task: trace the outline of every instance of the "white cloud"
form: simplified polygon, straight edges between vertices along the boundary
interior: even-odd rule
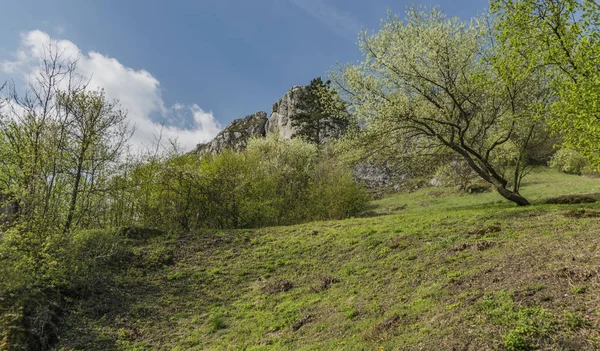
[[[220,131],[221,126],[212,113],[205,111],[195,104],[186,105],[177,103],[171,107],[167,108],[161,96],[160,83],[152,74],[145,70],[136,70],[125,66],[117,60],[93,51],[86,54],[82,53],[78,46],[69,40],[61,40],[55,41],[46,33],[39,30],[35,30],[22,34],[20,46],[14,55],[13,60],[0,61],[0,71],[13,76],[18,75],[27,82],[35,73],[38,68],[37,64],[44,54],[44,49],[50,42],[63,53],[64,57],[78,58],[77,72],[83,76],[90,79],[89,85],[90,89],[103,88],[108,99],[119,99],[122,108],[128,111],[128,117],[130,125],[135,125],[136,131],[131,141],[134,147],[149,146],[157,132],[162,130],[163,139],[176,139],[184,149],[192,149],[196,144],[206,142],[213,138]],[[165,122],[165,126],[152,120],[150,116],[160,116]],[[172,123],[179,119],[186,119],[192,123],[182,123],[177,126]],[[179,125],[192,125],[186,129]]]
[[[361,29],[361,27],[356,19],[349,14],[344,12],[325,2],[325,0],[289,0],[295,5],[311,16],[319,21],[326,26],[330,28],[333,32],[342,37],[353,40],[356,39]]]

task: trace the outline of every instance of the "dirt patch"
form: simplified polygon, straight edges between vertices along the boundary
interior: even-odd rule
[[[451,248],[450,247],[450,251],[455,252],[460,252],[464,251],[473,247],[475,247],[477,250],[482,251],[489,249],[495,246],[497,244],[496,243],[484,240],[480,241],[479,241],[474,244],[468,243],[463,243],[455,245]]]
[[[543,203],[547,204],[575,204],[594,203],[598,200],[594,197],[589,195],[566,195],[548,199]]]
[[[600,211],[596,210],[583,209],[579,209],[577,210],[571,210],[564,213],[564,216],[570,218],[600,218]]]
[[[403,205],[393,206],[389,208],[388,209],[389,212],[394,213],[399,212],[404,210],[409,206],[405,204],[401,204]]]
[[[451,251],[458,252],[460,252],[469,249],[472,245],[469,243],[464,243],[456,245],[451,248]]]
[[[493,242],[483,240],[476,243],[477,250],[482,251],[489,249],[495,246],[496,244]]]
[[[486,183],[476,183],[468,185],[465,189],[465,191],[470,194],[478,194],[482,193],[491,192],[492,189],[490,184]]]
[[[384,338],[387,333],[398,326],[401,321],[399,315],[395,314],[381,322],[377,324],[368,332],[364,335],[364,339],[371,341],[378,340]]]
[[[298,320],[299,321],[294,322],[290,328],[292,332],[296,332],[297,331],[305,325],[309,323],[313,320],[313,316],[311,315],[307,315]]]
[[[500,232],[502,228],[498,225],[492,225],[490,226],[483,226],[475,228],[472,229],[468,231],[468,234],[473,235],[484,235],[489,233],[493,233]]]
[[[319,277],[319,281],[317,286],[313,287],[312,291],[317,292],[321,292],[329,289],[332,285],[340,282],[340,280],[339,279],[329,275],[327,275]]]
[[[392,249],[404,249],[408,247],[408,241],[403,237],[397,237],[390,239],[390,241],[388,243],[388,247]]]
[[[289,280],[283,279],[279,280],[273,281],[272,282],[268,282],[262,289],[263,292],[267,294],[273,294],[290,291],[294,286],[293,282]]]
[[[587,267],[564,267],[558,270],[556,277],[561,278],[567,279],[570,285],[573,285],[577,283],[590,283],[588,282],[596,283],[600,283],[600,267],[595,267],[591,268]]]

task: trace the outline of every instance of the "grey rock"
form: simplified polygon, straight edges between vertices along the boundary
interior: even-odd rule
[[[430,185],[434,187],[443,187],[444,185],[441,181],[436,178],[432,178],[430,181]]]
[[[272,106],[272,111],[266,125],[266,134],[269,135],[273,134],[284,140],[289,140],[293,138],[298,131],[298,127],[294,125],[294,116],[302,111],[298,107],[298,98],[306,86],[294,86],[280,99]],[[339,125],[335,127],[327,126],[320,131],[321,137],[318,144],[324,144],[343,135],[346,130],[347,125]]]
[[[366,162],[357,165],[354,167],[353,172],[354,178],[361,183],[368,189],[373,190],[384,190],[386,189],[396,191],[400,190],[400,185],[406,181],[408,177],[407,175],[400,172],[387,164],[379,165],[372,162]]]
[[[260,111],[248,116],[233,121],[226,127],[210,142],[203,144],[198,144],[196,148],[193,152],[199,155],[212,154],[218,154],[228,149],[239,151],[245,149],[250,138],[255,137],[265,137],[265,127],[267,120],[267,116],[266,112]]]
[[[265,128],[267,135],[274,134],[285,140],[289,140],[293,137],[297,130],[293,125],[293,117],[298,111],[297,106],[298,102],[297,97],[305,87],[301,86],[294,86],[280,99],[272,106],[272,111]]]

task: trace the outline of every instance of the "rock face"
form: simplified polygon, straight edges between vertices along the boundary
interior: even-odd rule
[[[299,106],[299,97],[307,86],[294,86],[279,100],[272,106],[272,111],[266,125],[266,134],[269,135],[273,134],[278,135],[281,139],[288,140],[293,138],[296,133],[298,128],[294,126],[294,116],[300,112]],[[346,130],[347,125],[338,124],[334,126],[330,124],[323,127],[320,133],[320,138],[319,143],[324,144],[343,135]]]
[[[246,147],[249,139],[254,136],[263,137],[275,135],[284,140],[289,140],[295,137],[298,128],[293,125],[294,117],[298,112],[299,98],[305,86],[294,86],[272,106],[272,111],[268,119],[266,112],[259,112],[233,121],[211,141],[205,144],[199,144],[193,152],[200,156],[210,154],[218,154],[228,149],[240,151]],[[355,178],[369,189],[378,191],[395,190],[407,179],[407,175],[403,174],[386,165],[376,165],[372,163],[363,163],[355,167],[353,171]],[[322,144],[339,137],[345,132],[347,126],[338,126],[334,127],[326,127],[322,130],[320,143]]]
[[[272,134],[279,135],[280,138],[287,140],[291,139],[296,132],[296,128],[292,125],[293,117],[297,112],[297,107],[298,102],[297,98],[301,92],[306,87],[300,86],[294,86],[280,99],[272,107],[272,111],[265,128],[267,135]]]
[[[225,128],[211,141],[207,143],[198,145],[194,151],[197,155],[210,154],[218,154],[228,149],[239,151],[243,150],[246,146],[250,138],[256,136],[261,137],[265,137],[265,127],[267,120],[267,116],[266,112],[260,111],[248,116],[233,121]]]
[[[362,163],[354,167],[353,172],[355,179],[362,183],[367,188],[371,190],[381,190],[386,189],[395,190],[409,177],[405,174],[401,174],[388,165],[377,165],[371,162],[365,162],[367,163]]]

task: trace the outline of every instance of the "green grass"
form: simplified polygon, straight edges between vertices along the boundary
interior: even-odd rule
[[[600,346],[600,218],[574,218],[563,215],[568,211],[581,208],[599,210],[600,205],[543,205],[544,199],[565,194],[600,193],[600,180],[566,175],[542,169],[526,179],[522,193],[532,201],[532,207],[518,208],[494,193],[466,195],[451,189],[427,188],[374,201],[369,211],[371,217],[251,230],[205,231],[182,235],[177,240],[161,238],[135,244],[132,261],[103,292],[85,300],[74,300],[63,325],[60,350],[453,350],[534,350],[597,350]]]

